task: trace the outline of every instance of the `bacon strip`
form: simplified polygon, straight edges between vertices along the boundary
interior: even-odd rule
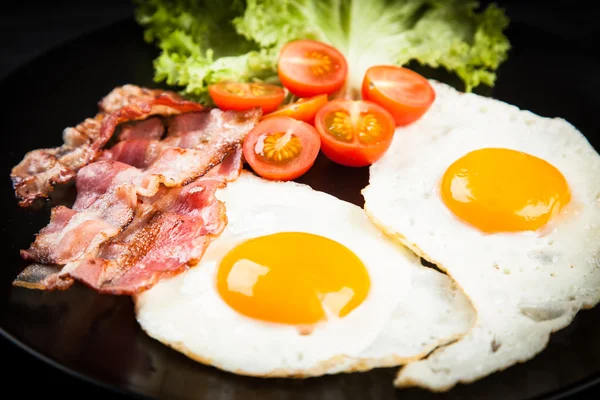
[[[36,259],[35,255],[30,258],[39,262],[28,266],[14,281],[12,285],[43,290],[64,290],[69,288],[76,279],[102,293],[131,295],[151,287],[163,277],[174,275],[185,270],[199,261],[211,237],[220,234],[226,225],[225,205],[215,197],[216,190],[238,177],[242,166],[242,152],[239,146],[219,165],[213,168],[209,173],[186,186],[170,188],[164,186],[152,197],[139,196],[133,212],[134,218],[123,226],[120,232],[104,239],[97,247],[87,246],[89,251],[79,257],[64,259],[66,266],[42,265],[44,260]],[[96,164],[104,164],[105,168],[121,164],[111,161],[92,163],[87,169]],[[59,240],[53,247],[59,250],[65,242]],[[48,263],[55,264],[57,259],[45,258]],[[89,232],[83,234],[81,240],[90,236]],[[92,204],[103,203],[99,198]],[[94,197],[85,193],[82,197]],[[64,224],[53,229],[58,231]],[[123,171],[115,176],[123,176]]]
[[[241,144],[245,136],[257,123],[262,113],[258,108],[244,112],[213,110],[179,115],[169,119],[167,137],[161,141],[142,139],[122,141],[103,153],[100,159],[108,159],[122,162],[145,170],[146,174],[139,184],[138,191],[145,196],[153,196],[161,183],[169,187],[185,184],[203,175],[223,160],[225,156]]]
[[[139,216],[122,233],[112,239],[104,246],[97,258],[84,260],[66,265],[63,271],[70,276],[103,293],[120,294],[134,294],[152,286],[161,278],[179,273],[198,262],[208,244],[211,235],[219,235],[226,225],[225,205],[214,197],[215,191],[225,183],[220,179],[201,178],[182,188],[168,189],[163,187],[155,197],[144,199],[137,211]]]
[[[22,258],[44,264],[65,264],[89,255],[95,255],[100,247],[105,241],[119,233],[134,217],[134,210],[137,204],[137,193],[131,181],[141,174],[139,170],[126,164],[109,161],[92,163],[79,171],[76,185],[79,196],[71,209],[63,206],[58,206],[52,209],[50,223],[39,232],[29,249],[20,251]]]
[[[73,278],[66,276],[61,276],[60,273],[63,267],[62,265],[51,265],[39,264],[31,264],[22,271],[13,282],[13,286],[23,287],[28,289],[47,290],[65,290],[71,287],[74,282]]]
[[[115,88],[98,102],[99,111],[107,113],[113,112],[123,107],[131,105],[139,105],[152,102],[158,98],[167,96],[174,102],[181,102],[185,100],[182,96],[173,91],[146,88],[131,84],[127,84]]]
[[[73,128],[66,128],[63,134],[64,145],[54,148],[33,150],[25,155],[24,159],[12,169],[11,176],[16,196],[20,199],[20,206],[30,206],[36,199],[47,197],[55,185],[66,183],[74,179],[78,170],[96,159],[115,131],[117,125],[127,121],[144,119],[152,115],[161,115],[165,116],[203,110],[200,104],[185,100],[171,92],[145,89],[130,84],[112,91],[100,103],[100,112],[93,118],[89,118]]]
[[[23,258],[45,264],[65,264],[88,254],[106,240],[116,235],[132,218],[138,196],[153,197],[162,183],[169,187],[179,186],[197,178],[222,161],[225,156],[235,149],[239,149],[244,136],[257,122],[260,115],[257,111],[242,113],[214,111],[195,113],[189,118],[186,114],[178,116],[187,122],[183,125],[173,122],[179,128],[165,141],[131,140],[121,142],[111,150],[106,151],[102,159],[79,170],[76,184],[78,196],[73,208],[57,207],[53,209],[50,224],[42,229],[29,249],[21,251]],[[183,142],[197,149],[183,149],[171,146]],[[148,147],[154,148],[152,154],[148,155]],[[194,120],[203,123],[189,125]],[[240,165],[231,167],[239,171]],[[239,155],[233,160],[242,160]],[[161,151],[161,155],[151,157]],[[150,165],[146,162],[150,158]]]
[[[167,136],[164,140],[144,139],[123,140],[112,149],[105,151],[100,160],[80,169],[76,181],[78,196],[72,209],[65,207],[55,207],[50,224],[40,231],[30,249],[21,251],[23,257],[34,262],[15,279],[14,285],[48,290],[67,289],[76,279],[103,293],[122,294],[133,294],[152,286],[162,277],[179,273],[198,261],[212,235],[219,235],[226,223],[224,205],[213,196],[217,188],[238,177],[242,167],[242,155],[241,144],[245,136],[256,124],[260,117],[260,108],[246,112],[224,112],[217,110],[183,114],[169,119]],[[42,264],[49,264],[53,267],[43,268]]]
[[[132,122],[133,123],[127,123],[121,126],[121,131],[118,137],[118,141],[140,139],[157,140],[161,138],[165,132],[165,128],[160,118],[156,117],[152,117],[145,120]]]

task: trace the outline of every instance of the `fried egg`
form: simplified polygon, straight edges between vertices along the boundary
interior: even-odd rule
[[[217,192],[217,197],[225,203],[228,223],[222,234],[212,240],[200,262],[180,275],[164,280],[135,298],[137,322],[148,335],[199,362],[239,374],[266,377],[305,377],[398,365],[424,357],[435,348],[462,337],[472,325],[475,313],[468,300],[446,275],[422,266],[416,256],[387,237],[370,222],[361,208],[298,183],[266,181],[244,171],[239,179]]]
[[[395,383],[398,387],[419,386],[438,391],[449,389],[459,382],[467,383],[531,358],[544,349],[551,333],[568,325],[580,309],[596,306],[600,298],[600,157],[581,132],[564,119],[543,117],[497,100],[459,92],[449,86],[431,81],[436,93],[436,100],[428,112],[412,125],[397,130],[389,151],[370,168],[370,183],[363,191],[366,214],[386,233],[447,272],[469,297],[477,313],[476,323],[466,336],[456,343],[435,351],[426,359],[409,364],[401,369]]]

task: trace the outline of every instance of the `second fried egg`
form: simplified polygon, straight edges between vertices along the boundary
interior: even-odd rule
[[[398,386],[422,386],[434,390],[446,390],[459,382],[469,382],[533,357],[545,347],[551,333],[568,325],[579,309],[595,306],[600,298],[600,157],[580,131],[563,119],[543,117],[497,100],[459,92],[447,85],[432,81],[437,98],[428,112],[414,124],[397,130],[391,148],[370,170],[370,185],[363,190],[367,215],[385,232],[446,271],[466,293],[477,311],[477,320],[472,330],[457,343],[436,351],[425,360],[410,364],[402,369],[396,382]]]

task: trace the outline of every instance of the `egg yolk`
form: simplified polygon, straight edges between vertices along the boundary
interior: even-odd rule
[[[360,305],[367,295],[370,287],[369,275],[362,261],[349,249],[336,241],[317,235],[300,232],[283,232],[249,239],[234,248],[221,260],[217,274],[217,290],[225,302],[240,313],[250,317],[271,322],[300,325],[312,324],[331,317],[343,317]]]
[[[544,160],[522,152],[501,148],[483,148],[471,152],[457,160],[446,170],[441,183],[441,196],[448,208],[460,219],[486,233],[533,231],[545,225],[565,205],[570,201],[571,196],[566,180],[559,170]]]

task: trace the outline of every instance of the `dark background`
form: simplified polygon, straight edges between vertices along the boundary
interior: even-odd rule
[[[132,5],[130,1],[105,0],[101,2],[88,2],[74,1],[62,2],[22,1],[0,6],[0,80],[29,61],[78,36],[107,26],[118,21],[132,17]],[[560,1],[514,1],[495,1],[506,9],[512,21],[526,23],[548,33],[548,37],[558,36],[569,41],[573,47],[591,53],[600,61],[600,12],[600,5],[590,5],[585,1],[564,0]],[[49,366],[15,346],[4,338],[0,336],[0,352],[2,363],[6,368],[1,381],[5,383],[3,390],[17,388],[20,395],[29,398],[56,394],[67,398],[85,396],[109,396],[113,399],[125,398],[119,395],[78,380]],[[570,398],[600,398],[600,386],[594,386]],[[597,74],[588,78],[597,81],[600,77],[600,68]],[[49,76],[48,79],[60,79],[60,76]],[[490,1],[481,1],[484,5]],[[71,59],[64,62],[76,62]],[[2,133],[10,135],[11,131]]]

